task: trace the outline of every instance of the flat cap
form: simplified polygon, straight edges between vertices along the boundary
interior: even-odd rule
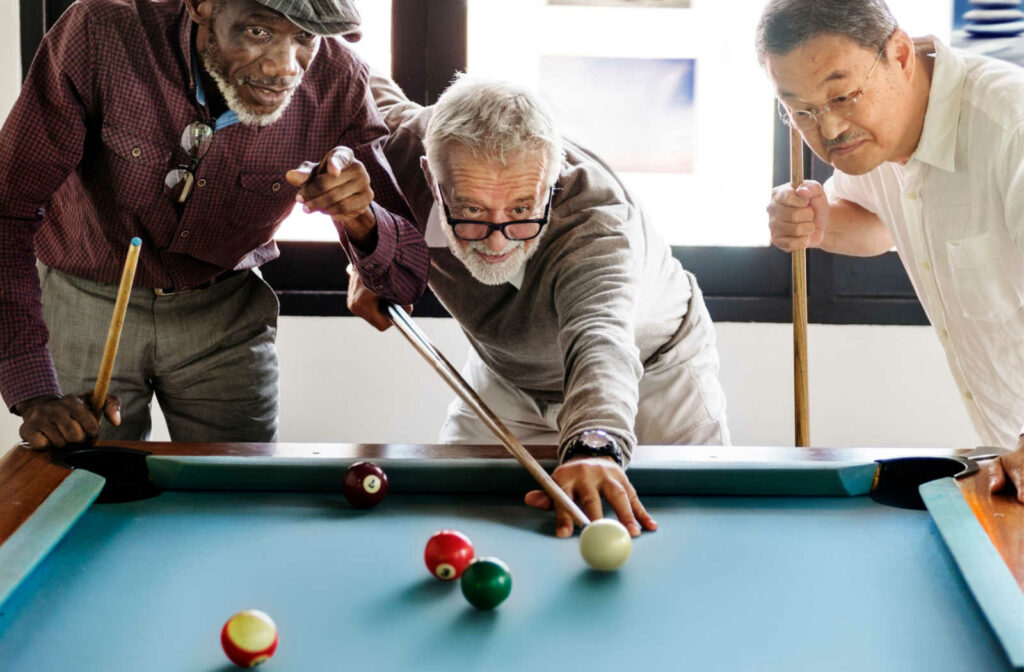
[[[261,4],[280,13],[302,29],[317,35],[340,35],[353,42],[361,37],[360,26],[361,20],[352,0],[256,0]]]

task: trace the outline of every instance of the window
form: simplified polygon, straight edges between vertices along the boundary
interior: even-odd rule
[[[342,42],[361,56],[374,70],[384,73],[391,73],[391,23],[392,5],[391,0],[363,0],[356,5],[362,19],[363,37],[356,43]],[[338,234],[329,216],[319,213],[305,213],[298,203],[290,215],[283,223],[275,235],[277,241],[337,241]]]
[[[768,247],[764,211],[771,186],[788,179],[788,136],[777,122],[770,86],[757,66],[752,46],[754,27],[765,0],[383,0],[355,0],[364,20],[364,38],[353,47],[373,66],[391,74],[411,98],[422,103],[433,103],[457,70],[519,79],[551,93],[571,136],[621,165],[614,166],[652,215],[682,263],[699,277],[713,318],[720,321],[790,321],[789,255]],[[895,253],[871,259],[844,258],[813,251],[808,256],[809,317],[815,323],[926,324],[926,319]],[[282,314],[345,315],[343,262],[333,226],[325,216],[306,215],[299,210],[279,233],[282,258],[266,265],[263,272],[282,298]],[[666,144],[680,151],[666,151],[657,143],[640,153],[599,147],[605,117],[612,119],[613,134],[641,137],[630,125],[638,107],[619,106],[613,95],[588,119],[591,108],[573,102],[604,86],[584,86],[571,96],[558,97],[579,72],[614,79],[635,98],[647,94],[628,79],[646,71],[648,80],[668,90],[658,113],[668,131]],[[930,34],[949,40],[953,1],[887,0],[900,23],[912,35]],[[20,0],[24,74],[43,32],[73,0]],[[430,293],[416,306],[419,315],[446,314]],[[805,161],[816,180],[828,177],[827,165]]]

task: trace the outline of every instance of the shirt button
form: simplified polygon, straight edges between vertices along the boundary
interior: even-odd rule
[[[276,182],[272,184],[272,191],[277,192],[280,190],[281,186],[280,182]]]
[[[949,334],[947,330],[945,329],[941,329],[940,334],[943,338],[948,338]]]
[[[199,178],[196,183],[198,187],[202,187],[206,186],[207,182],[204,178]]]
[[[971,401],[973,400],[973,396],[971,392],[969,390],[964,392],[964,396],[966,400]]]
[[[142,153],[141,149],[137,147],[133,148],[132,148],[131,152],[132,156],[138,158]]]
[[[916,200],[918,197],[918,192],[914,191],[909,191],[911,192],[907,192],[906,197],[911,200]]]
[[[188,238],[190,234],[190,230],[184,230],[179,234],[181,238]]]
[[[928,261],[924,261],[921,265],[922,267],[925,271],[929,271],[931,270],[931,266],[929,262]]]

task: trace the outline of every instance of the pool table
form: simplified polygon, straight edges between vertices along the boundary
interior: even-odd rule
[[[497,446],[121,443],[53,456],[17,447],[0,459],[0,671],[9,672],[64,670],[226,672],[234,668],[220,649],[220,628],[234,612],[255,607],[273,616],[281,633],[277,654],[261,669],[312,672],[319,670],[690,670],[881,671],[1005,671],[1024,667],[1024,508],[1007,496],[989,496],[965,451],[641,446],[629,474],[661,528],[636,540],[631,558],[618,572],[598,573],[582,563],[576,539],[555,539],[553,515],[521,504],[530,477]],[[479,611],[464,601],[457,582],[444,583],[427,574],[422,551],[431,533],[443,528],[458,528],[472,539],[478,555],[497,556],[512,568],[512,595],[494,611]],[[376,461],[389,475],[389,495],[373,510],[353,510],[339,493],[344,469],[359,458]],[[530,448],[546,466],[552,466],[552,448]]]

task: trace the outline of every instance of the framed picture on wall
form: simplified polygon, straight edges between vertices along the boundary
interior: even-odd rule
[[[1020,0],[954,0],[952,43],[954,47],[1000,59],[1024,66],[1024,3]]]
[[[542,55],[540,61],[541,89],[561,112],[567,135],[595,152],[618,170],[641,173],[693,173],[695,142],[694,103],[695,60],[687,58],[612,58],[584,56]]]

